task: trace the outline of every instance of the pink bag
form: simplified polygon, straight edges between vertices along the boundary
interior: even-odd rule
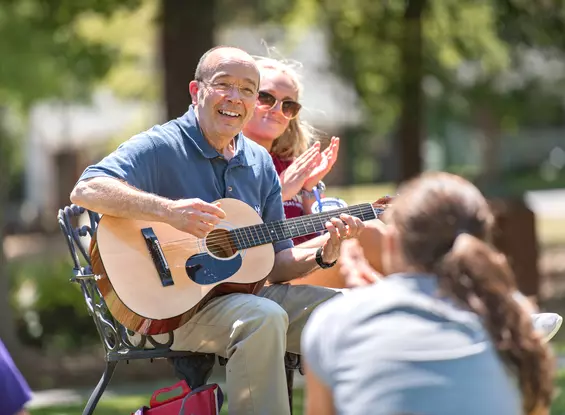
[[[149,408],[145,406],[130,415],[218,415],[223,403],[223,394],[218,384],[208,384],[192,390],[185,381],[180,381],[174,385],[160,389],[154,392],[150,400]],[[162,401],[158,400],[159,395],[173,390],[181,387],[181,394]]]

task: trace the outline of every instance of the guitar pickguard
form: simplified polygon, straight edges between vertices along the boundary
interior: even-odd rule
[[[240,253],[230,259],[224,259],[222,260],[215,258],[207,253],[200,253],[189,258],[186,262],[186,272],[189,278],[196,283],[201,285],[205,285],[217,283],[227,279],[236,273],[240,268],[242,264],[242,259]]]

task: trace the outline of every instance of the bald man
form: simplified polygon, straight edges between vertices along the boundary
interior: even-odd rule
[[[98,213],[121,217],[163,222],[202,239],[227,215],[220,207],[210,202],[223,198],[236,198],[253,207],[266,223],[284,219],[280,182],[267,150],[241,135],[242,127],[253,114],[259,88],[259,72],[252,57],[240,49],[229,47],[217,47],[204,54],[189,85],[192,104],[184,115],[163,125],[156,126],[127,140],[115,151],[97,164],[87,168],[71,193],[71,202]],[[325,224],[331,236],[321,248],[295,249],[290,239],[274,243],[275,264],[267,279],[272,284],[264,288],[262,280],[248,293],[232,293],[213,299],[187,323],[175,331],[175,340],[172,349],[217,354],[228,358],[227,381],[230,414],[290,414],[283,363],[285,351],[300,353],[300,336],[307,319],[315,307],[336,294],[336,290],[320,287],[279,284],[304,276],[317,269],[334,265],[339,255],[342,240],[356,237],[363,226],[359,219],[344,215]]]

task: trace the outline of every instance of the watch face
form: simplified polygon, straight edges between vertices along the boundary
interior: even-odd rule
[[[320,203],[317,201],[314,202],[311,208],[312,212],[315,213],[326,212],[342,208],[347,207],[347,203],[341,199],[328,197],[321,199],[321,209],[320,207]]]

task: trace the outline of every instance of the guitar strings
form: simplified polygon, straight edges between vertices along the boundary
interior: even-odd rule
[[[231,248],[231,243],[228,239],[234,239],[233,242],[237,243],[241,241],[246,242],[259,239],[263,242],[263,238],[268,238],[268,235],[260,235],[260,233],[264,233],[258,229],[249,229],[255,226],[263,226],[272,223],[272,222],[232,229],[235,231],[248,228],[248,231],[242,231],[239,234],[228,230],[224,230],[231,233],[227,235],[213,235],[209,238],[198,238],[194,241],[195,236],[178,239],[166,242],[161,244],[161,247],[164,251],[167,246],[173,246],[172,249],[166,249],[168,253],[176,250],[176,248],[186,249],[200,245],[205,245],[219,243],[223,243],[228,244]],[[351,207],[348,212],[353,216],[357,216],[357,213],[363,214],[363,210],[366,210],[366,207],[361,206]],[[309,223],[305,223],[303,218],[295,218],[303,220],[297,222],[296,226],[302,225],[305,229],[305,225],[313,225],[312,218],[308,218]],[[318,216],[317,220],[325,222],[323,216]],[[183,242],[189,240],[193,240],[189,243],[184,243]],[[273,242],[265,239],[265,243]],[[279,228],[274,230],[279,232]],[[318,231],[314,231],[310,233],[315,233]],[[286,239],[290,239],[293,237],[285,238]],[[180,245],[179,246],[179,242],[184,244]],[[256,235],[252,235],[254,231]],[[280,230],[284,232],[282,228]]]
[[[219,228],[228,232],[230,232],[239,230],[248,229],[251,237],[256,238],[250,233],[252,232],[251,228],[254,226],[265,226],[268,228],[268,224],[273,224],[278,222],[271,222],[267,223],[264,223],[237,228],[230,230]],[[161,248],[174,243],[192,239],[197,237],[193,236],[191,237],[182,238],[175,240],[169,241],[161,244]],[[363,210],[366,210],[366,208],[360,207],[352,207],[349,211],[353,217],[357,215],[355,213],[363,214]],[[310,224],[314,224],[312,221],[314,218],[309,218],[310,222],[306,224],[304,220],[305,218],[299,217],[293,220],[297,222],[297,226],[301,225],[304,226]],[[213,242],[219,239],[225,239],[224,235],[213,235],[213,238],[208,239],[207,242]],[[320,222],[324,219],[322,215],[315,218],[320,221]],[[247,235],[242,235],[238,235],[242,237],[247,237]],[[330,219],[328,218],[324,223]],[[204,238],[197,238],[200,239],[206,239]],[[329,213],[328,211],[323,213]],[[296,219],[302,219],[299,221]],[[235,232],[231,234],[235,235]]]
[[[240,238],[244,242],[259,239],[268,238],[261,229],[250,229],[254,226],[263,226],[269,224],[262,223],[264,224],[253,225],[235,229],[231,231],[243,230],[247,228],[247,231],[233,232],[228,235],[223,234],[219,235],[213,235],[208,239],[204,238],[200,238],[185,246],[198,245],[204,239],[206,239],[204,243],[213,243],[221,241],[225,241],[228,237],[234,237],[236,242],[240,242]],[[164,247],[188,240],[196,238],[193,236],[191,237],[183,238],[166,242],[160,245]],[[313,225],[313,222],[305,223],[303,220],[296,224],[297,227],[301,225],[306,229],[307,224]],[[362,210],[353,208],[349,211],[355,216],[357,212],[363,214]],[[319,222],[323,222],[323,217],[318,217]],[[273,230],[278,231],[285,231],[282,228]],[[310,232],[315,234],[316,231]],[[254,231],[255,235],[252,235]],[[264,235],[260,235],[261,232]],[[226,232],[231,232],[226,230]]]

